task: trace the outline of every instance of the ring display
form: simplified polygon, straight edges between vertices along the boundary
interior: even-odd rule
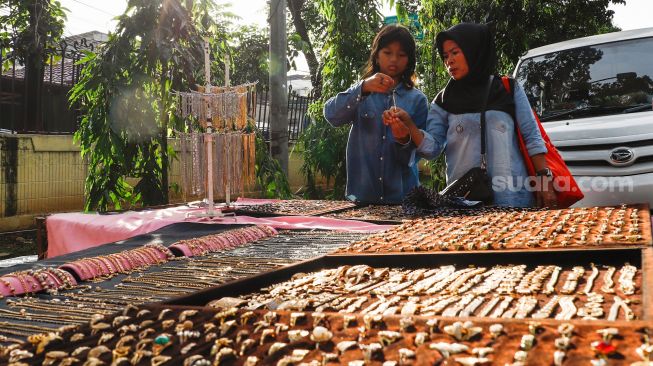
[[[637,322],[611,327],[582,323],[520,322],[505,320],[484,320],[462,321],[433,317],[359,314],[353,315],[333,313],[222,309],[198,311],[192,308],[152,305],[141,307],[128,307],[115,316],[99,316],[80,329],[64,331],[57,335],[36,337],[19,352],[11,352],[14,358],[30,364],[49,364],[74,358],[81,364],[126,364],[135,365],[172,364],[192,366],[232,364],[254,365],[327,363],[350,365],[384,364],[404,365],[416,363],[470,365],[493,364],[497,365],[534,364],[560,365],[620,363],[632,364],[649,360],[651,345],[646,335],[651,331],[649,323]],[[103,328],[101,332],[93,332],[97,328]]]
[[[651,245],[651,218],[647,207],[624,205],[620,207],[577,208],[557,210],[514,210],[480,211],[466,215],[452,215],[434,218],[416,219],[402,224],[387,231],[375,234],[338,251],[338,253],[389,253],[412,252],[497,250],[508,249],[540,249],[582,247],[607,247],[637,245]]]

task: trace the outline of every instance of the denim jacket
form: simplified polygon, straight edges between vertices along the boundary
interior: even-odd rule
[[[358,82],[345,91],[328,100],[324,107],[324,116],[331,125],[336,126],[351,124],[347,146],[346,158],[347,180],[346,195],[352,200],[363,203],[374,203],[395,204],[400,203],[407,192],[419,184],[416,153],[421,155],[414,143],[410,140],[406,145],[396,142],[389,127],[382,122],[382,113],[393,105],[393,94],[372,93],[367,96],[362,96],[362,82]],[[416,88],[408,89],[402,83],[394,90],[396,106],[407,111],[418,128],[424,129],[428,112],[428,102],[425,95]]]
[[[487,134],[487,154],[488,172],[492,181],[494,193],[494,204],[501,206],[526,207],[535,205],[533,194],[526,186],[528,175],[519,146],[513,119],[510,114],[500,111],[490,110],[486,112]],[[423,143],[423,149],[436,156],[445,150],[447,185],[464,175],[471,168],[480,166],[481,141],[480,130],[480,113],[451,114],[433,102],[430,109],[427,122],[427,132],[433,137]],[[530,156],[547,152],[546,148],[526,95],[521,85],[515,83],[514,91],[515,117]]]

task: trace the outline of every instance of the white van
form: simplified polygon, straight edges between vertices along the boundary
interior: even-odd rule
[[[653,206],[653,28],[611,33],[576,39],[532,49],[521,58],[512,76],[523,86],[553,143],[557,147],[585,194],[585,198],[574,206],[617,205],[623,203],[648,203]]]

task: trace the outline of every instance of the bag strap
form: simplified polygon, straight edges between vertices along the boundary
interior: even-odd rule
[[[494,75],[490,75],[486,89],[485,98],[481,114],[480,122],[481,126],[481,170],[487,170],[487,164],[486,141],[486,110],[489,97],[494,78]]]
[[[512,85],[513,79],[512,79],[508,76],[502,76],[501,78],[505,89],[512,95],[513,94],[512,89]]]

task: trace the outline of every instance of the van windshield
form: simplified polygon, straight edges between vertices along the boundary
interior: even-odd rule
[[[573,118],[634,112],[651,110],[653,91],[653,38],[639,39],[603,44],[561,51],[526,59],[520,65],[516,75],[517,79],[523,86],[533,107],[535,107],[543,122]]]

